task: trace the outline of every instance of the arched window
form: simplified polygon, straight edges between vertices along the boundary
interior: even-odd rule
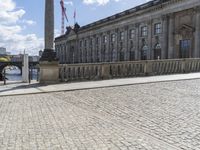
[[[147,55],[148,49],[149,49],[147,45],[145,45],[142,47],[141,54],[141,60],[147,60]]]
[[[160,43],[157,43],[154,48],[154,59],[161,59],[161,47]]]

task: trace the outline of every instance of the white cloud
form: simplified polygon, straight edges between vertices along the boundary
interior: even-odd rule
[[[34,25],[37,23],[35,22],[36,21],[23,19],[24,14],[26,13],[24,9],[21,8],[19,9],[16,8],[16,5],[13,0],[0,0],[0,47],[5,47],[9,52],[17,54],[21,52],[25,49],[29,54],[34,55],[32,54],[37,54],[40,49],[43,49],[43,38],[39,38],[34,34],[23,34],[23,30],[26,29],[26,25]]]
[[[71,1],[65,1],[64,3],[67,5],[69,5],[73,6],[73,2]]]
[[[35,21],[31,20],[23,20],[22,22],[27,24],[28,25],[36,25],[37,23]]]
[[[90,5],[88,4],[93,4],[104,5],[111,1],[113,1],[117,2],[121,0],[83,0],[83,3],[87,4]]]

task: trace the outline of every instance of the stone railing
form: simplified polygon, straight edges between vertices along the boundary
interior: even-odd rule
[[[120,78],[131,77],[142,76],[159,75],[172,74],[185,73],[196,72],[200,72],[200,59],[168,59],[166,60],[159,60],[137,61],[120,62],[106,63],[101,63],[79,64],[60,64],[60,80],[63,81],[72,81],[91,80],[98,80],[105,79]]]

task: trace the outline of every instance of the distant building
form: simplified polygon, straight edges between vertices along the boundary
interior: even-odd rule
[[[11,52],[6,52],[6,55],[11,55]]]
[[[29,62],[38,62],[40,57],[38,56],[29,56]]]
[[[41,49],[39,52],[39,57],[41,57],[43,53],[43,51]]]
[[[161,59],[191,58],[200,58],[200,0],[154,0],[144,4],[95,22],[82,27],[79,27],[76,23],[75,27],[68,27],[66,34],[58,37],[55,40],[55,47],[60,63],[86,63],[105,62],[128,61],[140,60]]]
[[[21,62],[23,57],[23,55],[19,54],[20,55],[15,55],[11,56],[11,61],[14,62]]]
[[[6,55],[6,48],[2,47],[0,47],[0,55]]]

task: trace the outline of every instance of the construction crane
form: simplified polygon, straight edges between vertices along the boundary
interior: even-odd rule
[[[65,18],[68,23],[67,13],[66,15],[66,9],[64,5],[64,0],[62,0],[60,1],[61,9],[61,15],[62,13],[61,18],[62,16],[61,21],[61,34],[62,36],[65,32]]]

